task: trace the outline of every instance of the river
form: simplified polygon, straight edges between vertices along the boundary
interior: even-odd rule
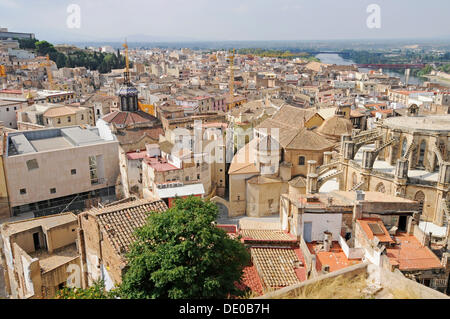
[[[320,59],[322,63],[328,64],[345,65],[351,65],[356,63],[352,60],[343,58],[339,55],[334,53],[322,53],[315,56],[316,58]],[[389,70],[383,70],[383,73],[393,77],[399,77],[402,82],[405,83],[405,76],[404,72],[397,72]],[[427,79],[418,78],[420,77],[410,76],[409,80],[409,84],[415,84],[413,85],[421,84]],[[371,69],[363,68],[359,68],[359,71],[367,73]]]

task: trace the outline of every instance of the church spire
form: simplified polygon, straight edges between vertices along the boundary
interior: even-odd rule
[[[135,112],[139,111],[138,104],[138,92],[136,88],[132,84],[130,78],[129,62],[128,47],[126,40],[123,46],[125,49],[125,55],[126,67],[124,73],[124,84],[120,88],[117,93],[119,97],[120,103],[120,107],[122,111]]]
[[[128,48],[127,41],[125,38],[125,44],[124,42],[123,46],[125,49],[125,56],[126,68],[124,74],[124,85],[125,83],[128,87],[129,86],[131,85],[130,76],[129,65],[129,61]]]

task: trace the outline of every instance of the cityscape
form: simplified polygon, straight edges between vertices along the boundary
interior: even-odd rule
[[[450,2],[433,0],[440,10],[417,1],[353,1],[340,5],[335,1],[269,0],[220,3],[215,1],[171,2],[130,0],[126,3],[112,0],[67,2],[0,0],[0,303],[13,299],[126,299],[225,300],[220,314],[277,315],[268,299],[449,299],[450,295],[450,25],[446,15]],[[173,308],[177,315],[215,316],[219,310],[209,304],[179,304]],[[419,16],[428,23],[420,26],[411,21]],[[35,14],[49,20],[38,23],[30,17]]]

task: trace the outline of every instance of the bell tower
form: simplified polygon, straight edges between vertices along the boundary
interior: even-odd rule
[[[126,68],[124,74],[124,83],[120,88],[117,93],[119,97],[120,103],[120,107],[121,111],[135,112],[139,110],[138,105],[138,92],[136,88],[132,84],[130,78],[129,63],[128,46],[126,42],[122,45],[125,49],[125,54]]]

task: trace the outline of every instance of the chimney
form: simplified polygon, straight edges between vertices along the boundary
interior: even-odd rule
[[[332,233],[327,231],[325,232],[324,233],[324,249],[327,253],[328,252],[331,250],[332,242]]]
[[[356,200],[359,201],[364,201],[365,199],[365,192],[360,190],[357,190],[356,193]]]
[[[325,274],[330,272],[330,266],[328,265],[322,265],[322,273],[326,273]]]
[[[429,241],[428,245],[431,250],[432,238],[432,232],[429,232]]]

